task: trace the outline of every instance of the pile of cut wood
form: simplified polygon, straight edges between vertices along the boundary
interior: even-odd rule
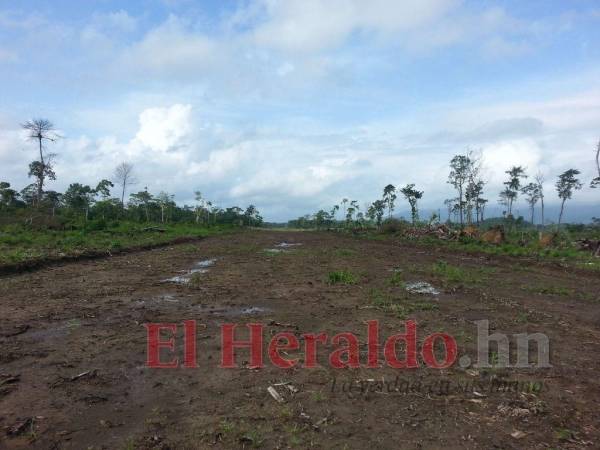
[[[600,240],[582,239],[576,241],[578,246],[579,250],[586,251],[590,251],[593,256],[600,257]]]

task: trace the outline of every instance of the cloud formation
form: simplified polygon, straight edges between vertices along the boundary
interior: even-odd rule
[[[547,191],[552,193],[555,175],[570,167],[581,168],[583,180],[594,176],[592,163],[600,119],[600,87],[596,51],[587,44],[597,38],[597,18],[592,11],[546,10],[529,17],[525,8],[451,0],[372,1],[344,0],[253,0],[214,11],[193,9],[189,3],[166,2],[166,13],[137,14],[129,9],[90,11],[81,19],[64,18],[59,12],[0,11],[0,80],[7,88],[0,116],[0,177],[21,188],[28,183],[26,166],[35,154],[22,137],[18,124],[31,116],[46,115],[58,124],[66,138],[55,145],[58,180],[51,187],[62,191],[75,180],[91,184],[110,176],[115,165],[125,160],[135,164],[141,188],[173,192],[180,202],[191,202],[197,188],[221,205],[255,203],[268,219],[281,220],[328,207],[343,197],[356,198],[361,205],[380,196],[383,185],[415,183],[424,190],[423,209],[436,209],[452,194],[446,182],[448,161],[454,154],[472,149],[482,154],[492,211],[509,165],[525,165],[531,175],[539,169],[547,175]],[[586,207],[586,215],[599,215],[597,193],[588,189],[577,193],[575,202]],[[42,48],[40,64],[35,67],[21,57]],[[575,69],[557,71],[559,59],[563,68],[568,61]]]

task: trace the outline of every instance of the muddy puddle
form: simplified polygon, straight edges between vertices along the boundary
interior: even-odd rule
[[[275,245],[275,247],[271,248],[264,249],[264,252],[268,254],[274,254],[283,253],[294,248],[294,247],[302,245],[301,243],[293,243],[285,242],[285,241]]]
[[[427,282],[414,282],[406,284],[406,290],[410,293],[426,295],[439,295],[440,292],[432,285]]]
[[[165,279],[161,280],[162,283],[189,284],[194,274],[199,274],[208,272],[208,268],[214,266],[216,259],[213,258],[200,261],[195,264],[195,268],[191,269],[180,275]]]
[[[272,309],[264,307],[256,306],[231,307],[214,305],[200,305],[200,309],[204,312],[213,315],[231,317],[247,316],[252,315],[257,315],[272,312]]]
[[[274,247],[283,248],[288,248],[303,245],[300,243],[296,243],[282,242],[278,244]]]
[[[167,303],[176,303],[180,302],[181,298],[169,293],[170,294],[164,294],[156,296],[146,300],[136,300],[130,303],[136,308],[143,308],[150,305],[158,305]]]

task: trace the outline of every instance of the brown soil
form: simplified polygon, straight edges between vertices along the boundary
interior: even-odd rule
[[[451,253],[430,248],[325,233],[252,231],[105,259],[77,262],[0,278],[0,448],[190,448],[307,448],[458,449],[600,448],[600,387],[598,349],[600,342],[600,281],[597,275],[520,261]],[[276,332],[291,330],[297,334],[353,332],[361,339],[361,362],[366,363],[366,321],[379,319],[381,340],[403,330],[405,318],[417,320],[419,343],[432,332],[443,331],[456,337],[460,355],[476,359],[476,320],[489,318],[492,331],[508,334],[541,332],[550,336],[552,369],[462,369],[458,363],[446,370],[377,368],[333,369],[326,362],[335,345],[319,345],[320,368],[277,369],[265,357],[265,368],[250,369],[248,350],[237,350],[239,369],[220,369],[220,324],[240,323],[239,338],[246,337],[245,323],[263,323],[265,342]],[[198,323],[198,369],[152,369],[146,367],[146,330],[143,325],[150,322],[181,323],[194,318]],[[389,282],[396,268],[405,282],[428,281],[442,292],[436,297],[407,293],[402,285]],[[188,285],[161,282],[209,258],[218,259],[206,273],[196,274]],[[542,383],[542,391],[488,391],[485,386],[496,380]],[[327,284],[328,272],[346,269],[357,276],[357,284]],[[464,270],[454,282],[432,270],[439,259]],[[283,252],[264,252],[283,242],[302,243]],[[412,391],[396,390],[395,377],[410,384]],[[272,385],[285,401],[277,402],[266,389]],[[377,302],[391,298],[399,307],[393,310]],[[453,389],[440,393],[436,387],[444,379]],[[175,350],[182,357],[181,326]],[[356,386],[351,393],[340,391],[350,383]],[[302,357],[303,352],[289,352],[288,357]],[[456,386],[477,386],[462,392]]]

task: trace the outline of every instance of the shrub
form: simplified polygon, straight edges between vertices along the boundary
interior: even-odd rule
[[[357,281],[356,276],[350,272],[345,270],[340,270],[336,271],[328,273],[328,280],[329,284],[355,284]]]

